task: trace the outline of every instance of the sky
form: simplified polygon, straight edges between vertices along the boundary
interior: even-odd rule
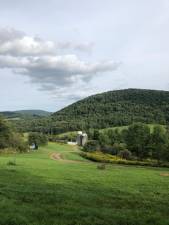
[[[165,90],[169,90],[169,0],[100,0],[28,0],[0,0],[0,97],[0,111],[28,109],[41,109],[54,112],[78,100],[94,94],[112,90],[131,88],[135,88]]]

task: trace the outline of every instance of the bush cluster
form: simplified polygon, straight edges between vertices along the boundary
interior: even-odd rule
[[[148,125],[141,123],[136,123],[129,126],[128,129],[118,130],[120,129],[108,129],[104,131],[94,130],[92,134],[90,132],[90,136],[93,140],[90,141],[83,147],[86,152],[100,151],[104,153],[120,157],[120,159],[133,160],[138,160],[142,161],[148,158],[157,160],[159,165],[162,162],[169,162],[169,134],[168,130],[162,126],[158,125],[154,126],[154,129],[151,131]]]
[[[169,168],[169,162],[162,162],[159,164],[157,160],[142,160],[144,161],[136,160],[129,160],[123,159],[119,157],[113,156],[108,154],[104,154],[101,152],[96,151],[94,152],[83,152],[82,151],[81,156],[92,161],[96,162],[105,163],[118,164],[129,165],[146,166],[156,167],[160,166],[161,167],[165,167]]]
[[[48,142],[48,137],[44,134],[35,132],[31,132],[30,134],[29,132],[28,141],[29,145],[35,144],[33,145],[35,145],[35,149],[39,149],[37,148],[42,145],[42,146],[47,144]]]
[[[23,136],[15,131],[9,123],[1,118],[0,119],[0,149],[3,150],[7,149],[11,149],[15,150],[19,152],[26,152],[28,149],[28,145],[24,140]]]

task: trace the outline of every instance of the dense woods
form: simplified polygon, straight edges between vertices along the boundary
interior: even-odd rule
[[[12,120],[12,122],[19,131],[26,132],[40,132],[48,134],[56,134],[63,133],[67,131],[83,130],[87,131],[91,128],[98,129],[116,126],[120,126],[129,125],[135,122],[165,124],[169,124],[169,92],[165,91],[146,90],[134,89],[128,89],[126,90],[112,91],[92,96],[77,102],[55,113],[50,116],[37,118],[33,117],[28,117],[17,120]]]
[[[158,164],[162,162],[169,162],[169,129],[166,127],[158,125],[155,125],[151,131],[149,126],[145,124],[141,123],[135,123],[126,128],[121,130],[117,129],[107,129],[102,131],[94,130],[90,135],[90,141],[88,141],[84,147],[84,151],[91,152],[99,151],[122,158],[128,160],[143,160],[147,159],[152,160],[157,160]]]
[[[161,124],[165,124],[169,122],[169,92],[163,91],[146,90],[134,89],[128,89],[126,90],[112,91],[92,96],[85,99],[77,102],[53,114],[52,118],[53,124],[56,123],[58,127],[59,127],[65,130],[73,130],[95,128],[103,128],[115,126],[129,125],[134,122],[155,123]]]

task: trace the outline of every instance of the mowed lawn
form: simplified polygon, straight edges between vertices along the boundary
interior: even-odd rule
[[[105,170],[99,170],[96,163],[89,162],[79,156],[77,148],[72,146],[50,143],[48,146],[41,148],[36,152],[12,155],[0,155],[0,225],[143,225],[147,224],[158,225],[165,225],[169,224],[169,177],[160,175],[169,173],[169,169],[149,168],[129,166],[108,165]],[[54,152],[60,153],[65,160],[54,161],[50,158],[50,154]],[[6,165],[11,160],[16,160],[16,166]],[[68,159],[73,161],[69,163]]]

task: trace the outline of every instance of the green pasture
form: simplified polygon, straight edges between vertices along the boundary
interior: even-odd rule
[[[16,154],[0,155],[0,225],[137,225],[169,225],[169,176],[161,176],[169,173],[169,169],[128,166],[112,165],[107,165],[105,170],[99,170],[96,163],[93,163],[82,158],[79,154],[78,147],[54,143],[49,143],[49,145],[41,148],[37,151],[21,154]],[[51,154],[55,152],[61,154],[63,160],[54,160],[50,158]],[[11,160],[17,165],[8,165]]]

